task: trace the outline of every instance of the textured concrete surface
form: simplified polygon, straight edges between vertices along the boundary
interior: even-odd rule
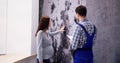
[[[120,0],[87,0],[86,3],[86,5],[88,9],[88,18],[95,23],[98,29],[97,41],[95,46],[94,48],[94,52],[95,56],[94,59],[95,63],[120,63],[120,48],[119,50],[120,46]]]

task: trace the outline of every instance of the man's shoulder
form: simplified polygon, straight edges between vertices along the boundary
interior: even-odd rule
[[[80,23],[81,24],[84,26],[93,26],[95,24],[91,21],[88,20]]]
[[[82,30],[82,28],[79,24],[81,23],[77,24],[76,25],[76,29],[81,30]]]

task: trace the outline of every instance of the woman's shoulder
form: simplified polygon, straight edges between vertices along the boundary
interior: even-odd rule
[[[43,31],[41,30],[39,31],[38,31],[37,35],[43,35]]]

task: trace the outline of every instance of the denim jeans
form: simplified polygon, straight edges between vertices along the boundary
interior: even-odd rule
[[[51,63],[50,60],[51,59],[43,59],[43,63]],[[37,58],[37,63],[39,63],[39,60]]]

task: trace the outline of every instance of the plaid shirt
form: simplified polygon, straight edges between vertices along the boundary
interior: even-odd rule
[[[71,46],[71,50],[76,50],[78,48],[82,48],[86,42],[87,36],[86,38],[85,33],[83,29],[78,25],[77,26],[75,30],[72,42]],[[86,20],[78,22],[83,25],[86,29],[91,36],[94,31],[94,26],[90,21]],[[95,34],[94,38],[94,42],[95,42],[96,34]]]

